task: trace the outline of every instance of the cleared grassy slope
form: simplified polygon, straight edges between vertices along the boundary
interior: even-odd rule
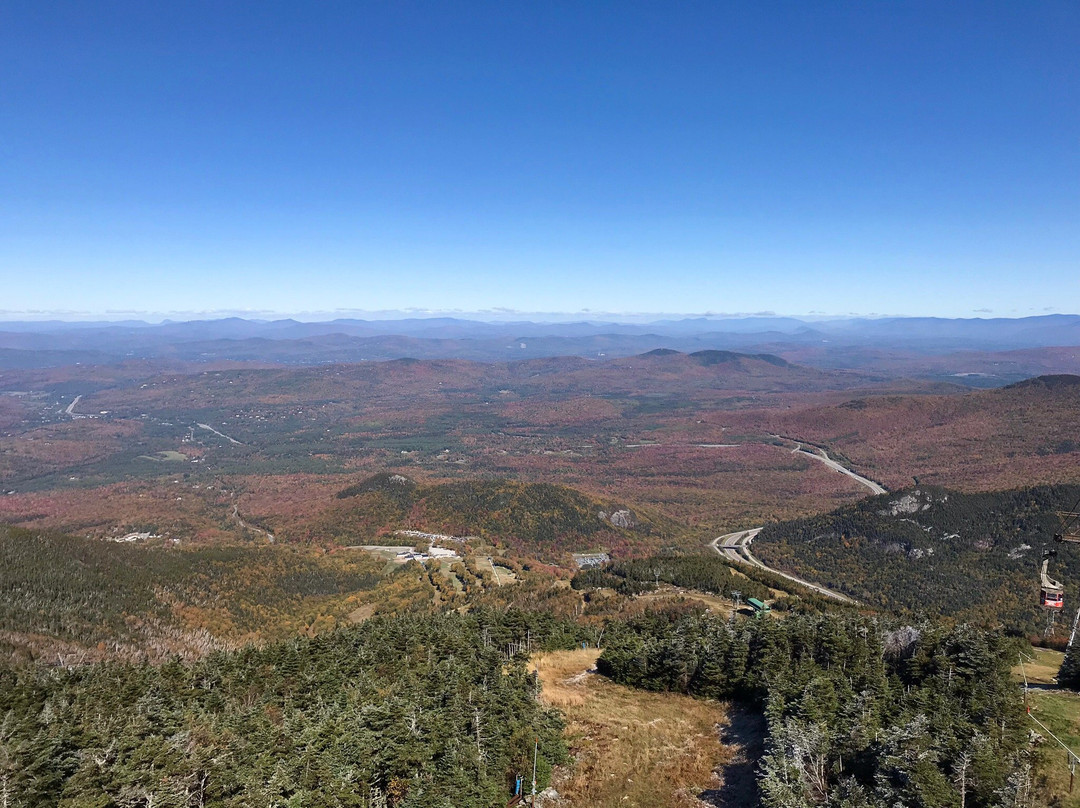
[[[618,685],[592,672],[600,652],[594,649],[548,653],[534,658],[533,665],[543,682],[543,702],[562,710],[567,723],[566,736],[577,763],[555,785],[569,805],[611,808],[670,806],[677,808],[700,808],[699,794],[720,784],[713,770],[733,760],[736,750],[721,744],[719,726],[726,721],[727,704],[668,693],[651,693]]]

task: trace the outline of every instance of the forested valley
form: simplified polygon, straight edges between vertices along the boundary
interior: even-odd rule
[[[1054,422],[1035,441],[1019,426],[973,467],[981,474],[1005,455],[1042,487],[993,491],[914,485],[868,499],[862,484],[809,456],[804,437],[857,470],[867,431],[902,411],[980,413],[991,431],[1009,420],[1008,397],[932,387],[914,394],[865,389],[851,402],[848,378],[822,379],[818,394],[798,389],[813,373],[754,357],[717,362],[660,352],[613,363],[541,360],[492,369],[466,363],[398,362],[375,366],[148,373],[98,384],[82,369],[63,386],[12,399],[14,435],[2,442],[0,517],[19,526],[0,528],[0,800],[2,808],[216,806],[504,806],[537,762],[538,805],[594,808],[574,782],[610,780],[604,756],[620,759],[627,787],[608,789],[601,808],[629,808],[641,745],[695,774],[665,792],[672,806],[1009,808],[1076,805],[1050,775],[1045,734],[1031,735],[1013,662],[1032,654],[1031,643],[1063,644],[1063,618],[1047,638],[1037,599],[1040,555],[1080,494],[1069,467],[1072,445],[1048,442],[1067,415],[1041,388],[1021,390],[1033,423],[1052,410]],[[845,593],[857,603],[840,603],[767,569],[734,562],[707,545],[719,535],[760,526],[751,550],[766,565]],[[763,749],[740,746],[725,722],[742,711],[760,721]],[[1068,545],[1051,562],[1074,608],[1080,561]],[[1060,709],[1054,725],[1065,738],[1074,714],[1064,694],[1046,691]],[[734,801],[724,790],[741,764],[752,786]],[[1080,688],[1080,658],[1070,653],[1060,683]],[[1037,674],[1052,689],[1058,661]],[[711,755],[682,767],[681,755]],[[930,460],[937,481],[948,463]],[[680,710],[698,723],[678,725]]]

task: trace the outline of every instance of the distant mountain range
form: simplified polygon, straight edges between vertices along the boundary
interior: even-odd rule
[[[305,322],[289,319],[267,321],[237,318],[152,324],[139,321],[107,322],[0,322],[0,368],[51,367],[70,364],[110,364],[135,358],[198,361],[240,360],[285,364],[315,364],[408,358],[454,358],[489,361],[562,356],[594,358],[637,355],[661,348],[691,353],[717,349],[773,354],[822,367],[858,367],[881,370],[889,362],[973,351],[986,353],[1080,345],[1080,315],[1050,315],[1037,317],[980,319],[907,318],[804,320],[790,317],[696,318],[660,320],[648,323],[602,322],[492,322],[444,317],[379,320],[342,319],[325,322]],[[1023,368],[1003,379],[1002,383],[1023,377]],[[1072,371],[1076,368],[1052,364],[1049,370]],[[1037,371],[1046,372],[1045,360]]]

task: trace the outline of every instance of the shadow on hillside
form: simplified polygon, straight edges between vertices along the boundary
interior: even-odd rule
[[[734,755],[730,762],[718,770],[721,783],[719,788],[706,790],[698,796],[701,801],[715,808],[758,808],[760,800],[756,774],[758,762],[763,754],[766,724],[763,714],[733,704],[727,715],[727,724],[719,728],[721,742],[734,748]]]

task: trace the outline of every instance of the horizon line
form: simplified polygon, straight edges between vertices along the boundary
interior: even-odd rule
[[[830,313],[813,311],[802,313],[780,313],[772,311],[740,312],[683,312],[601,311],[586,309],[575,311],[531,311],[502,308],[472,310],[450,309],[408,308],[404,309],[342,309],[287,312],[274,310],[222,309],[191,311],[120,310],[92,311],[68,310],[0,310],[0,323],[113,323],[136,322],[152,325],[181,322],[216,321],[239,319],[256,322],[294,321],[315,323],[354,319],[381,321],[448,318],[484,322],[535,322],[556,321],[577,322],[618,321],[646,323],[668,320],[714,319],[719,320],[772,319],[792,319],[810,322],[856,319],[919,319],[964,320],[997,319],[1013,320],[1050,316],[1077,316],[1080,312],[1048,311],[1005,314],[983,309],[972,310],[970,315],[947,316],[930,314],[860,312]]]

